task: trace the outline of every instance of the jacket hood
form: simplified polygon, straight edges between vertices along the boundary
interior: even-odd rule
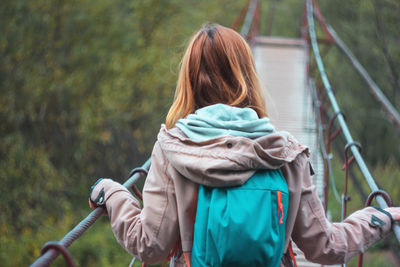
[[[292,162],[299,154],[304,153],[308,154],[308,148],[300,144],[288,132],[276,132],[254,139],[250,139],[245,137],[225,136],[203,141],[194,141],[189,138],[177,127],[167,130],[163,124],[158,135],[158,141],[165,156],[171,165],[182,175],[193,182],[213,187],[234,186],[240,185],[244,183],[253,175],[256,170],[263,169],[276,169],[281,167],[286,163]]]
[[[191,114],[184,118],[177,121],[176,127],[180,129],[191,139],[195,141],[203,141],[224,136],[241,136],[253,139],[269,134],[276,131],[270,122],[269,118],[259,118],[256,112],[250,108],[238,108],[223,104],[215,104],[199,109],[193,114]]]
[[[254,110],[247,108],[236,108],[220,104],[198,110],[184,119],[180,119],[174,128],[168,130],[163,124],[158,135],[158,141],[164,154],[172,166],[182,175],[193,182],[213,187],[236,186],[245,183],[258,169],[276,169],[294,160],[299,154],[304,152],[308,154],[308,149],[287,132],[275,132],[274,128],[269,122],[268,118],[259,119]]]

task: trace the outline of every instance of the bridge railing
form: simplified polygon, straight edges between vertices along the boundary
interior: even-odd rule
[[[41,256],[30,266],[37,267],[48,266],[61,254],[62,254],[67,263],[69,267],[75,266],[72,257],[68,251],[68,247],[89,229],[104,213],[105,209],[101,207],[98,207],[94,210],[59,241],[51,241],[46,243],[43,247],[41,251]],[[132,190],[140,199],[141,195],[135,185],[140,178],[146,175],[151,163],[151,159],[148,159],[140,168],[136,168],[131,171],[127,180],[123,185],[127,188]]]
[[[327,27],[319,10],[315,12],[313,8],[318,8],[315,1],[306,0],[306,19],[303,25],[303,36],[305,38],[304,32],[308,32],[309,39],[306,40],[311,43],[311,47],[319,74],[322,81],[325,94],[328,98],[333,111],[333,115],[330,119],[326,135],[327,139],[324,146],[324,151],[329,151],[331,143],[341,132],[346,142],[344,150],[345,189],[341,199],[342,210],[341,215],[342,221],[346,216],[347,201],[349,201],[348,188],[349,165],[355,160],[365,180],[372,191],[368,198],[366,205],[370,205],[373,198],[375,198],[379,206],[384,209],[391,205],[391,201],[389,195],[384,191],[379,189],[362,156],[360,152],[361,148],[361,144],[353,140],[352,136],[346,122],[345,117],[338,104],[330,83],[325,71],[324,65],[322,61],[318,45],[314,22],[314,14],[317,14],[317,17],[329,40],[340,40],[337,36],[331,34],[334,32],[332,27]],[[325,172],[325,186],[324,190],[325,194],[325,209],[327,206],[328,180],[329,172]],[[393,230],[397,240],[400,244],[400,228],[398,224],[394,222]],[[339,124],[338,128],[332,133],[333,124],[336,120]],[[310,88],[315,92],[312,94],[316,95],[316,91],[313,82],[310,80]],[[326,166],[330,164],[329,156],[325,153],[325,157]],[[362,255],[359,260],[359,266],[362,266]],[[348,153],[351,151],[352,155],[349,159]]]

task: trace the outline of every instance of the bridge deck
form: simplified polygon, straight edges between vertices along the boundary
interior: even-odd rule
[[[316,186],[321,199],[323,190],[323,164],[318,145],[317,133],[311,99],[310,93],[306,84],[308,52],[306,46],[302,40],[282,38],[258,37],[255,45],[253,49],[256,67],[263,85],[266,91],[267,109],[272,122],[278,130],[284,130],[289,132],[298,140],[310,148],[311,156],[311,162],[316,173],[313,177],[313,182]],[[297,254],[298,266],[309,267],[321,265],[308,262],[304,259],[304,256],[298,248],[294,248]]]

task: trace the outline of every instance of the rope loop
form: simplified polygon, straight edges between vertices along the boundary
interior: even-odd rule
[[[129,178],[136,174],[137,173],[141,173],[145,175],[146,177],[148,174],[148,170],[144,168],[138,167],[139,168],[135,168],[130,171],[128,176]]]
[[[339,111],[335,112],[333,116],[330,119],[328,127],[328,139],[329,143],[327,144],[331,144],[330,143],[333,139],[337,137],[342,130],[341,126],[339,124],[339,126],[332,135],[331,133],[333,126],[334,121],[338,118],[339,114],[340,116],[341,114],[346,121],[346,118],[344,114],[340,109]]]
[[[354,154],[349,160],[348,157],[348,151],[352,146],[356,146],[361,154],[362,149],[362,145],[358,142],[357,141],[353,141],[346,144],[344,150],[344,161],[345,161],[343,166],[342,167],[343,170],[347,170],[348,166],[351,164],[354,159]]]
[[[366,207],[370,206],[373,199],[377,197],[378,195],[382,196],[388,206],[391,207],[392,205],[392,201],[389,195],[386,191],[380,189],[378,190],[371,192],[366,201],[365,206]]]
[[[346,144],[344,150],[345,148],[345,154],[347,154],[348,149],[352,147],[352,146],[356,146],[361,154],[362,149],[362,145],[358,142],[356,141],[352,141],[354,142],[350,142]]]
[[[335,112],[333,116],[332,115],[332,120],[336,119],[339,115],[342,115],[345,120],[346,120],[346,115],[340,110],[336,112]]]
[[[61,253],[63,256],[66,262],[68,267],[75,267],[75,264],[70,253],[67,248],[60,243],[61,242],[53,241],[49,241],[42,247],[41,251],[41,255],[42,255],[48,251],[50,249],[54,249]]]
[[[148,175],[148,170],[144,168],[139,167],[131,170],[128,177],[130,177],[129,178],[138,173],[142,173],[143,174],[146,176]],[[135,184],[132,185],[132,190],[135,195],[141,200],[143,201],[143,197],[142,194]]]

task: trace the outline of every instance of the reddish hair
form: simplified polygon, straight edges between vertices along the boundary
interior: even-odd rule
[[[183,57],[175,94],[175,99],[167,115],[166,122],[167,128],[172,128],[179,119],[184,117],[198,109],[210,105],[220,103],[242,108],[247,107],[254,109],[260,118],[267,116],[264,98],[259,80],[256,72],[253,57],[250,48],[246,42],[238,33],[231,29],[218,25],[212,25],[204,26],[199,32],[194,35],[189,44]]]

